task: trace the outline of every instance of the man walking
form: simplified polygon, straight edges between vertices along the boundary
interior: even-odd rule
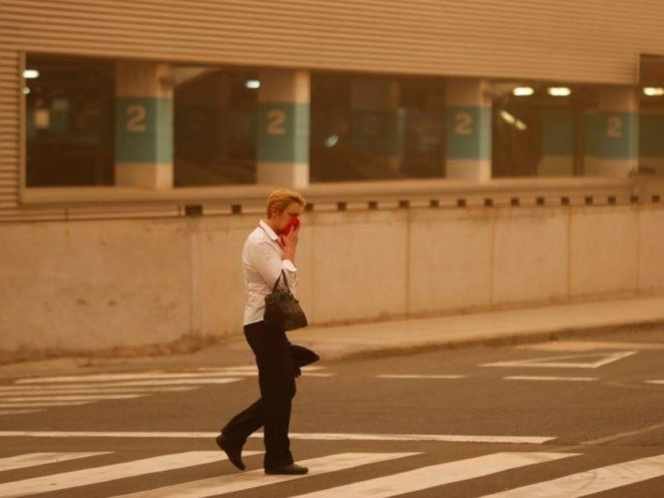
[[[296,393],[295,380],[296,368],[290,346],[284,330],[280,330],[264,322],[265,298],[271,291],[283,272],[293,293],[296,287],[296,274],[295,259],[299,230],[299,218],[304,209],[304,200],[298,193],[281,189],[270,193],[267,204],[267,221],[261,220],[258,227],[248,236],[243,249],[242,258],[247,294],[247,302],[244,314],[244,334],[255,356],[258,369],[261,398],[229,421],[216,439],[218,445],[228,456],[230,461],[241,470],[246,469],[241,457],[242,448],[251,433],[264,425],[264,441],[265,447],[264,468],[266,474],[306,474],[308,469],[294,463],[288,435],[292,400]]]

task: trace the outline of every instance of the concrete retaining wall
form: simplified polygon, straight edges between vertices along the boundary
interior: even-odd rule
[[[536,304],[664,291],[664,209],[655,205],[439,209],[435,208],[317,212],[306,213],[297,262],[300,269],[299,296],[313,324],[347,322],[510,306]],[[257,215],[143,220],[91,221],[12,224],[3,226],[0,250],[0,302],[0,350],[39,349],[95,349],[169,342],[191,333],[221,336],[240,333],[244,293],[240,260],[241,244],[258,219]]]

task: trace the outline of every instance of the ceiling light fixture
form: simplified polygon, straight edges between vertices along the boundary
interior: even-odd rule
[[[530,96],[534,94],[534,89],[531,87],[515,87],[513,91],[513,95],[516,96]]]
[[[548,90],[549,95],[556,97],[566,97],[571,95],[571,89],[567,87],[550,87]]]
[[[647,96],[663,96],[664,94],[664,88],[660,87],[646,87],[643,89],[643,93]]]
[[[33,69],[25,69],[23,73],[23,77],[26,79],[34,79],[39,78],[40,74],[39,70]]]

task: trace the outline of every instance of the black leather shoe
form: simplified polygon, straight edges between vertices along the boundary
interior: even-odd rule
[[[239,446],[231,444],[228,441],[223,435],[216,436],[216,442],[220,449],[224,451],[228,457],[229,461],[240,470],[244,471],[246,467],[241,458],[242,446]]]
[[[293,463],[291,464],[275,468],[265,469],[265,473],[273,475],[303,475],[308,473],[308,468]]]

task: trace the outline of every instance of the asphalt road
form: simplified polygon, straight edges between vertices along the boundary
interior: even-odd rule
[[[254,368],[136,372],[126,376],[19,379],[0,385],[0,496],[89,497],[134,496],[176,497],[231,496],[239,498],[324,497],[421,497],[570,498],[575,496],[664,498],[664,330],[510,347],[480,347],[413,355],[321,364],[299,379],[291,427],[293,452],[297,460],[311,466],[310,475],[298,478],[266,477],[261,470],[263,444],[259,434],[246,444],[248,472],[238,473],[214,446],[213,435],[229,418],[256,398],[258,391]]]

